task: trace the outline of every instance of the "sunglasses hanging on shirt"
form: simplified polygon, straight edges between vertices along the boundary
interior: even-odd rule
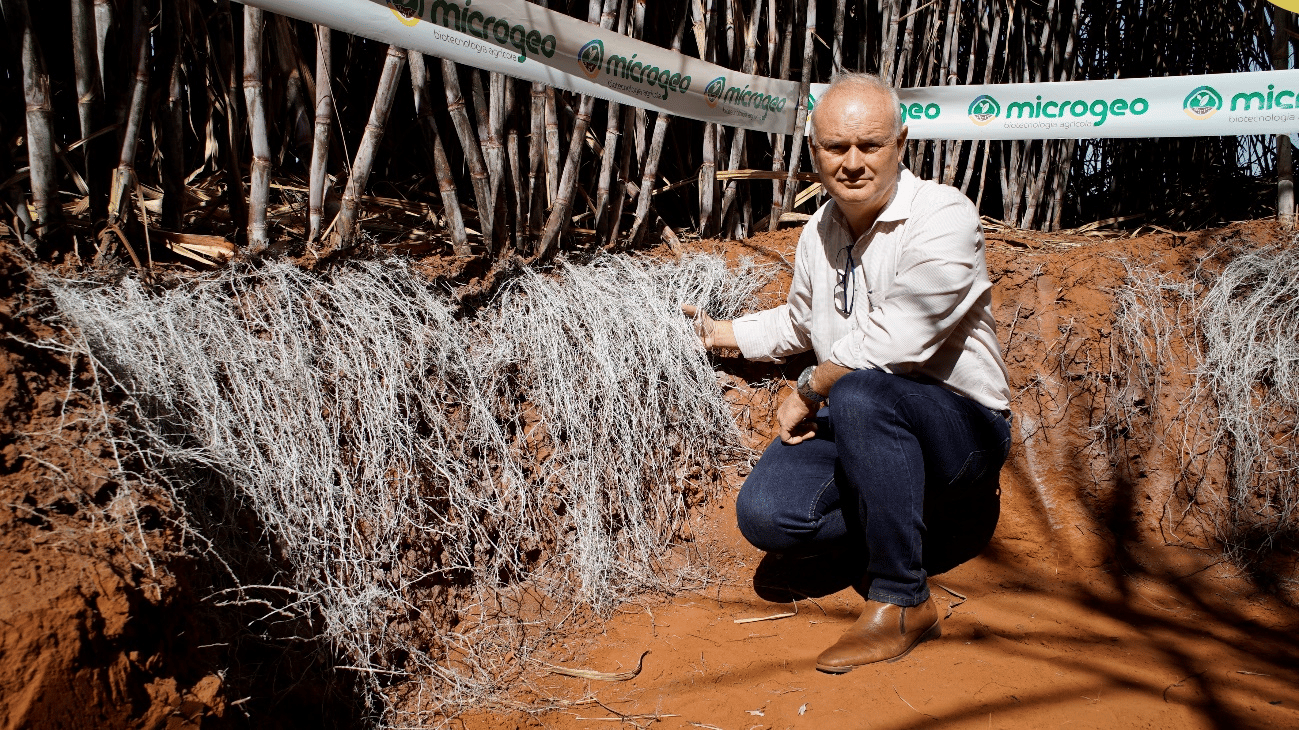
[[[855,295],[854,269],[855,265],[852,255],[852,250],[855,244],[850,243],[841,250],[840,258],[846,260],[838,269],[836,273],[837,277],[835,292],[835,304],[838,311],[845,316],[850,316],[852,313]]]

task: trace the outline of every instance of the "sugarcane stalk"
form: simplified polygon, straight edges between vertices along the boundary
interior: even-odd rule
[[[618,163],[617,190],[618,194],[613,196],[613,209],[608,219],[609,223],[604,237],[605,245],[610,247],[616,244],[621,225],[622,215],[630,193],[630,167],[634,145],[624,138]],[[632,127],[635,122],[637,109],[632,107],[625,107],[623,113],[623,127]]]
[[[969,174],[973,167],[979,143],[960,140],[952,143],[948,151],[949,163],[943,179],[944,184],[954,185],[959,172],[961,155],[968,145],[969,151],[964,167],[964,177],[961,187],[963,194],[968,188]],[[975,45],[971,52],[977,54],[978,32],[981,27],[986,28],[986,17],[983,11],[983,0],[977,0],[974,13],[976,20],[971,42]],[[972,55],[967,64],[964,85],[971,85],[976,65],[975,59]],[[959,41],[952,50],[952,64],[955,69],[954,77],[959,75],[959,62],[957,58],[959,47]],[[960,22],[960,15],[958,10],[957,26]]]
[[[660,112],[657,117],[637,201],[636,217],[627,240],[628,246],[633,248],[639,245],[648,225],[650,205],[651,205],[654,181],[657,175],[657,169],[668,125],[670,121],[670,116]]]
[[[745,53],[742,65],[742,71],[747,74],[754,73],[756,62],[756,41],[758,28],[761,22],[764,4],[760,0],[755,5],[755,9],[745,33]],[[746,130],[738,128],[734,130],[727,169],[738,169],[745,154],[745,147],[748,134]],[[738,195],[739,186],[736,180],[726,182],[722,203],[720,219],[724,225]]]
[[[78,101],[78,116],[81,139],[87,139],[101,127],[104,93],[98,58],[102,55],[98,52],[95,31],[95,9],[89,0],[71,0],[71,8],[73,55]],[[106,215],[107,203],[107,192],[98,170],[101,162],[108,163],[99,152],[103,147],[102,140],[94,140],[84,143],[81,151],[82,173],[88,185],[89,204],[92,221],[101,219]]]
[[[226,73],[213,87],[221,92],[221,101],[225,115],[225,139],[220,151],[224,163],[225,195],[230,219],[235,228],[233,237],[237,243],[245,241],[248,216],[243,177],[244,162],[241,156],[243,144],[243,123],[242,94],[240,89],[242,64],[242,14],[233,13],[229,0],[218,0],[218,21],[224,21],[228,35],[224,43],[214,34],[209,37],[217,67]]]
[[[332,30],[318,24],[315,28],[316,42],[315,105],[312,156],[309,177],[308,226],[307,244],[313,244],[319,239],[324,213],[324,207],[330,140],[330,129],[334,114],[334,103],[332,91]],[[416,101],[418,106],[420,96],[417,90]]]
[[[607,238],[610,218],[609,204],[610,186],[614,168],[616,164],[622,114],[621,105],[609,101],[607,109],[606,131],[600,172],[597,181],[597,190],[595,199],[596,213],[595,229],[601,238]]]
[[[724,29],[727,50],[726,63],[731,64],[736,56],[735,48],[736,38],[736,17],[737,13],[736,0],[725,0],[724,19],[725,24]]]
[[[188,6],[184,0],[179,0],[161,8],[163,38],[159,43],[164,49],[163,58],[170,56],[168,67],[168,86],[159,126],[162,131],[158,144],[162,151],[160,170],[163,193],[161,223],[164,228],[174,231],[180,231],[182,222],[184,191],[184,131],[182,87],[183,55],[184,51],[182,13]]]
[[[900,18],[902,10],[902,0],[887,0],[881,20],[881,40],[878,61],[880,78],[892,84],[893,70],[895,68]]]
[[[637,128],[638,120],[642,119],[642,109],[628,106],[623,109],[622,129],[625,130],[622,141],[615,189],[617,194],[613,196],[613,210],[609,218],[608,229],[604,237],[605,247],[611,247],[616,244],[620,231],[623,212],[631,194],[632,184],[630,180],[632,155],[638,140],[644,136],[643,128]],[[623,17],[621,31],[634,38],[642,38],[645,15],[645,0],[632,0],[632,8],[629,29],[625,27],[629,19]]]
[[[716,183],[716,159],[718,144],[718,125],[705,122],[702,146],[702,164],[699,179],[700,233],[706,238],[716,235],[718,194]],[[710,62],[715,59],[715,51],[712,36],[713,22],[715,14],[713,0],[707,0],[706,9],[699,1],[694,4],[696,18],[694,26],[697,40],[703,39],[704,44],[699,49],[702,58]]]
[[[774,19],[777,17],[777,0],[767,0],[767,13],[769,20],[767,25],[766,46],[766,65],[769,75],[776,75],[776,61],[779,50],[779,33]],[[761,3],[762,0],[755,0]]]
[[[958,18],[960,0],[950,0],[945,20],[943,48],[941,52],[938,85],[953,85],[958,76],[951,73]],[[956,160],[954,158],[954,152],[960,142],[954,140],[945,142],[936,142],[934,148],[934,172],[933,179],[940,179],[948,185],[955,175]],[[938,172],[941,168],[942,172],[941,179]]]
[[[621,134],[622,105],[610,101],[607,105],[606,131],[600,172],[597,181],[595,220],[595,229],[600,239],[608,240],[610,214],[609,205],[610,187],[614,169],[617,164],[619,142]],[[622,1],[618,10],[618,34],[626,34],[629,18],[629,6],[627,0]],[[609,23],[613,22],[614,18],[609,18]],[[602,24],[606,21],[602,16]]]
[[[62,218],[62,210],[56,198],[57,178],[53,131],[53,117],[48,76],[26,0],[6,0],[4,8],[6,21],[14,23],[19,39],[24,99],[26,106],[26,132],[33,222],[40,254],[45,255],[53,242],[55,231]]]
[[[1050,230],[1059,230],[1061,226],[1061,221],[1064,204],[1063,203],[1069,179],[1069,173],[1078,140],[1065,140],[1065,151],[1058,163],[1052,201],[1052,213],[1050,219]]]
[[[977,143],[971,154],[970,163],[966,168],[961,185],[962,193],[967,193],[972,176],[974,155],[981,149],[982,153],[981,170],[979,176],[980,183],[976,199],[981,202],[988,157],[991,153],[991,144],[985,140]],[[988,59],[997,58],[1000,47],[1002,16],[1000,5],[994,2],[992,6],[993,22],[988,38]],[[984,63],[983,85],[990,83],[994,64],[990,62]],[[986,16],[979,16],[981,27],[987,31],[987,21]],[[971,64],[971,74],[973,69],[973,64]]]
[[[773,189],[771,211],[768,217],[768,230],[772,231],[776,230],[784,203],[784,195],[785,183],[784,179],[776,179],[772,181]],[[782,44],[779,78],[785,79],[789,77],[792,52],[793,32],[794,23],[785,24]],[[773,136],[773,158],[772,169],[775,173],[784,171],[786,151],[786,135],[778,134]],[[797,22],[797,14],[794,21]]]
[[[398,83],[406,60],[406,51],[394,45],[389,47],[366,127],[353,162],[350,176],[342,198],[337,227],[338,241],[338,250],[347,250],[354,246],[358,228],[357,222],[360,199],[363,194],[385,130]]]
[[[528,239],[531,240],[539,234],[544,207],[539,192],[538,179],[541,173],[545,146],[546,89],[543,84],[534,82],[531,86],[530,132],[528,142],[528,174],[525,195],[528,202],[528,208],[525,228]]]
[[[490,179],[478,140],[468,114],[455,63],[449,60],[442,59],[442,73],[448,109],[459,139],[470,175],[478,210],[479,223],[485,245],[489,247],[494,239],[494,212],[492,206]]]
[[[270,153],[264,95],[263,76],[263,55],[264,11],[252,6],[245,6],[243,86],[253,153],[249,179],[248,243],[250,252],[255,254],[264,251],[269,244],[269,240],[266,216],[269,203],[270,177]]]
[[[471,255],[462,213],[460,209],[454,178],[438,131],[433,109],[432,94],[429,88],[426,63],[422,53],[411,50],[406,53],[410,69],[416,114],[420,122],[427,148],[431,151],[441,201],[451,234],[455,255],[465,257]],[[321,86],[319,70],[317,84]]]
[[[517,158],[512,166],[508,146],[508,139],[505,129],[507,121],[513,114],[514,95],[510,92],[511,87],[509,78],[500,73],[489,73],[489,122],[491,135],[497,142],[500,152],[500,171],[496,184],[494,209],[495,215],[494,230],[498,232],[500,252],[504,253],[509,243],[509,215],[512,209],[511,193],[515,190],[513,183],[516,172]]]
[[[272,14],[268,20],[269,41],[266,46],[275,66],[275,78],[283,79],[284,109],[287,118],[281,118],[280,124],[286,144],[281,143],[275,165],[283,164],[284,155],[290,151],[290,140],[294,149],[305,149],[313,140],[313,110],[310,106],[314,100],[314,93],[311,70],[306,66],[292,25],[293,21],[285,16]]]
[[[102,81],[105,76],[105,51],[108,35],[113,24],[114,11],[112,0],[93,0],[93,11],[97,68],[97,76],[100,80],[102,89]]]
[[[808,0],[806,15],[806,31],[804,43],[804,59],[802,68],[796,121],[791,150],[791,161],[787,175],[783,201],[779,214],[774,217],[778,223],[780,215],[792,210],[797,191],[794,182],[794,175],[800,167],[803,142],[805,134],[807,111],[807,97],[810,89],[811,77],[814,60],[814,38],[816,23],[816,0]]]
[[[115,171],[110,196],[108,215],[110,224],[117,225],[122,221],[127,209],[127,197],[134,178],[134,158],[139,139],[148,85],[148,33],[143,21],[144,9],[140,0],[135,0],[132,5],[134,77],[127,114],[127,122],[123,134],[118,166]]]
[[[833,29],[833,37],[831,53],[833,69],[836,73],[844,70],[843,59],[843,39],[844,23],[846,15],[846,0],[836,0],[836,4]]]
[[[88,137],[96,130],[95,115],[97,105],[102,98],[102,88],[96,58],[96,44],[94,32],[94,21],[91,0],[71,0],[72,46],[76,87],[78,99],[78,117],[82,139]]]
[[[914,27],[917,15],[923,0],[911,0],[910,9],[905,17],[906,22],[903,32],[901,49],[894,72],[893,85],[898,86],[903,86],[906,71],[911,57],[911,52],[914,40]]]
[[[556,89],[547,85],[545,95],[545,113],[546,165],[547,209],[552,209],[558,200],[560,141],[558,127],[558,113],[556,99]]]
[[[480,138],[489,175],[490,184],[491,206],[494,216],[492,228],[494,236],[488,243],[490,251],[504,251],[504,240],[502,218],[508,207],[502,204],[502,189],[507,172],[504,147],[501,137],[503,127],[504,101],[503,76],[495,73],[489,74],[490,100],[485,99],[480,73],[476,71],[471,74],[474,106],[479,118]]]
[[[580,101],[566,159],[560,180],[558,192],[540,239],[535,260],[546,260],[558,249],[557,241],[564,228],[568,226],[573,193],[576,189],[581,157],[594,104],[596,98],[583,95]],[[596,0],[591,0],[589,8],[589,21],[594,23],[603,17],[602,7],[615,7],[617,0],[606,0],[603,6]]]
[[[528,203],[524,196],[523,183],[523,172],[521,164],[520,151],[519,124],[509,124],[506,134],[506,160],[509,166],[510,188],[514,205],[514,223],[511,227],[514,233],[514,249],[521,254],[525,252],[528,239],[526,225]],[[505,77],[505,105],[509,116],[516,119],[517,83],[513,78]]]
[[[649,212],[652,201],[653,187],[658,174],[658,166],[670,119],[669,115],[659,112],[656,117],[654,130],[643,170],[642,180],[636,199],[636,216],[627,240],[630,247],[638,246],[649,224]],[[685,18],[683,14],[675,32],[672,47],[672,51],[679,51],[684,34]]]

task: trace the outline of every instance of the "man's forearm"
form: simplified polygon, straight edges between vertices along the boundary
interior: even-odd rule
[[[705,345],[710,348],[739,350],[739,346],[736,339],[732,320],[711,320],[711,332],[705,336]]]

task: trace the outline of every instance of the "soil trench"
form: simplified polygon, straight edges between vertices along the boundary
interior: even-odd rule
[[[710,563],[716,579],[699,590],[666,597],[635,596],[605,620],[587,620],[544,651],[512,693],[520,711],[484,710],[451,718],[450,726],[468,728],[709,728],[720,730],[795,728],[1299,728],[1299,619],[1292,571],[1245,571],[1222,560],[1177,479],[1188,459],[1183,444],[1196,425],[1185,410],[1196,356],[1186,339],[1169,338],[1164,364],[1149,372],[1136,365],[1119,334],[1117,293],[1135,270],[1165,277],[1168,287],[1195,285],[1198,272],[1236,251],[1290,240],[1267,221],[1193,234],[1094,237],[1027,233],[988,237],[994,308],[1014,394],[1013,452],[1001,475],[1001,512],[994,538],[980,556],[930,580],[942,621],[942,638],[921,645],[902,660],[831,676],[814,671],[815,657],[854,620],[863,600],[852,586],[862,569],[846,561],[775,559],[749,546],[735,527],[734,502],[745,469],[691,519],[692,540],[669,559],[697,553]],[[0,316],[10,340],[0,352],[0,503],[0,727],[348,727],[357,721],[330,703],[323,682],[287,659],[239,651],[195,605],[210,592],[178,550],[166,498],[125,490],[108,467],[114,457],[95,435],[103,404],[68,399],[69,380],[91,377],[85,363],[26,344],[55,334],[28,302],[29,276],[21,263],[4,256]],[[772,367],[719,358],[719,379],[750,447],[761,450],[772,437],[774,408],[807,358]],[[689,248],[766,261],[787,268],[763,291],[767,307],[783,299],[799,230],[792,228],[741,242],[691,241]],[[542,662],[603,672],[626,672],[647,652],[641,673],[626,681],[600,681],[551,673]],[[1208,484],[1222,477],[1212,452],[1197,453]]]
[[[993,540],[979,557],[930,580],[942,621],[942,638],[920,645],[904,659],[832,676],[815,671],[815,657],[855,620],[863,599],[851,585],[854,568],[822,559],[776,560],[749,546],[735,527],[734,500],[739,481],[698,519],[699,547],[717,563],[722,581],[700,592],[629,603],[607,621],[556,646],[551,663],[623,673],[647,650],[642,673],[627,681],[597,681],[541,672],[520,698],[559,709],[540,715],[486,713],[461,717],[464,728],[590,728],[611,726],[748,730],[795,728],[1188,728],[1299,727],[1299,613],[1283,591],[1267,590],[1209,549],[1201,527],[1181,516],[1173,485],[1179,455],[1164,442],[1189,381],[1185,371],[1162,373],[1163,432],[1112,429],[1113,407],[1095,392],[1123,363],[1113,359],[1114,293],[1131,266],[1183,278],[1212,253],[1241,240],[1263,244],[1281,235],[1265,222],[1188,236],[1154,235],[1134,239],[1036,238],[1011,245],[990,236],[989,268],[995,285],[995,312],[1016,398],[1012,454],[1001,475],[1001,515]],[[756,449],[771,437],[772,388],[759,388],[751,366],[722,360],[736,391],[732,399]],[[797,229],[738,243],[700,245],[728,254],[793,258]],[[769,287],[770,303],[779,301],[788,276]],[[804,364],[790,362],[779,375],[795,375]]]

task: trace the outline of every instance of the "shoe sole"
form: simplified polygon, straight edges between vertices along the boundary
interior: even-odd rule
[[[828,666],[817,663],[816,668],[820,672],[835,674],[843,674],[851,671],[856,668],[870,664],[885,662],[890,663],[899,661],[907,656],[915,647],[924,642],[941,637],[941,619],[928,629],[913,643],[897,656],[887,659],[857,665],[841,666]]]

